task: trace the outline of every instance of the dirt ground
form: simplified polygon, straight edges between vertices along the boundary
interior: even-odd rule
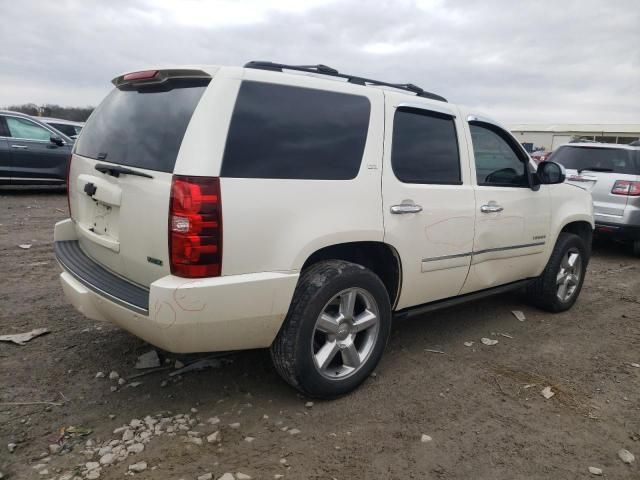
[[[52,332],[21,346],[0,342],[0,470],[7,479],[56,479],[98,458],[89,458],[82,453],[86,440],[98,444],[121,437],[113,429],[147,416],[187,414],[195,420],[192,429],[207,435],[219,428],[223,441],[198,445],[185,441],[186,435],[153,435],[143,451],[102,470],[100,479],[122,478],[130,464],[146,460],[148,468],[134,478],[192,480],[211,471],[215,480],[226,472],[242,472],[254,478],[317,479],[589,479],[588,466],[600,467],[608,479],[640,478],[640,369],[631,365],[640,363],[640,261],[619,245],[607,243],[596,246],[582,295],[572,311],[554,316],[531,308],[516,295],[504,295],[396,323],[387,351],[375,374],[353,394],[332,402],[316,402],[312,406],[276,376],[267,351],[249,351],[226,356],[222,367],[168,377],[173,368],[138,377],[139,387],[121,386],[107,378],[95,378],[97,373],[114,371],[134,382],[136,357],[152,347],[114,326],[87,321],[64,300],[58,279],[59,269],[52,254],[52,224],[66,217],[67,206],[64,192],[47,190],[0,191],[0,334],[18,333],[44,326]],[[90,435],[68,438],[64,454],[47,455],[49,445],[57,442],[62,428],[73,426],[91,429]],[[617,456],[622,447],[636,455],[635,462],[627,466]],[[480,344],[482,336],[500,340],[494,347]],[[545,400],[540,391],[550,385],[556,396]],[[527,319],[520,323],[510,311],[523,310]],[[221,424],[213,426],[205,420],[217,415]],[[16,405],[11,402],[44,402],[53,404]],[[160,351],[161,356],[175,362],[176,356]],[[433,437],[431,442],[421,443],[422,433]],[[17,247],[25,242],[33,245],[28,251]],[[301,431],[296,435],[282,430],[286,427]],[[16,443],[15,451],[9,454],[8,443]],[[228,426],[239,421],[239,429]]]

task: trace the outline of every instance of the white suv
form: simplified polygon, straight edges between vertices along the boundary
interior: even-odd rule
[[[580,291],[589,257],[593,222],[591,197],[587,191],[565,183],[562,166],[544,161],[537,169],[512,134],[495,122],[409,84],[396,85],[342,74],[326,66],[292,66],[252,61],[243,68],[202,66],[147,70],[118,76],[113,90],[91,116],[76,142],[68,179],[70,218],[55,225],[55,246],[64,292],[72,304],[89,319],[110,321],[157,346],[173,352],[222,351],[269,347],[277,370],[292,385],[310,396],[332,398],[356,388],[380,361],[394,315],[409,315],[507,290],[525,287],[532,302],[555,313],[572,307]]]

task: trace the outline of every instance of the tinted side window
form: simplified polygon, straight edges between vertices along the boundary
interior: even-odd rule
[[[477,181],[478,185],[489,186],[504,186],[511,187],[528,186],[528,178],[526,168],[526,163],[522,161],[518,154],[504,138],[490,127],[477,124],[470,124],[476,169]]]
[[[395,175],[401,181],[407,183],[438,184],[461,184],[459,153],[456,130],[453,117],[432,112],[428,112],[416,109],[398,109],[394,117],[393,137],[391,161]]]
[[[313,179],[342,180],[355,178],[359,171],[367,136],[370,112],[370,102],[366,97],[304,88],[249,81],[244,81],[241,86],[232,117],[220,176],[246,178]]]
[[[11,137],[15,138],[33,140],[49,141],[52,133],[40,126],[26,119],[14,117],[5,117],[8,129]]]

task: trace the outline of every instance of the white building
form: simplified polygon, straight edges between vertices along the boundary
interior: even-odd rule
[[[517,124],[510,127],[511,131],[525,148],[542,149],[549,151],[553,151],[559,146],[575,139],[593,140],[597,142],[627,144],[640,138],[640,124]]]

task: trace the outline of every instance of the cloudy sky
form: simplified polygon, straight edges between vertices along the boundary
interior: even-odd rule
[[[447,97],[451,102],[473,106],[505,122],[640,123],[640,7],[637,0],[482,0],[351,1],[341,0],[115,0],[0,0],[0,106],[28,102],[81,106],[97,104],[110,88],[109,80],[117,74],[156,64],[240,64],[257,59],[297,64],[324,63],[345,72],[396,82],[410,82]]]

